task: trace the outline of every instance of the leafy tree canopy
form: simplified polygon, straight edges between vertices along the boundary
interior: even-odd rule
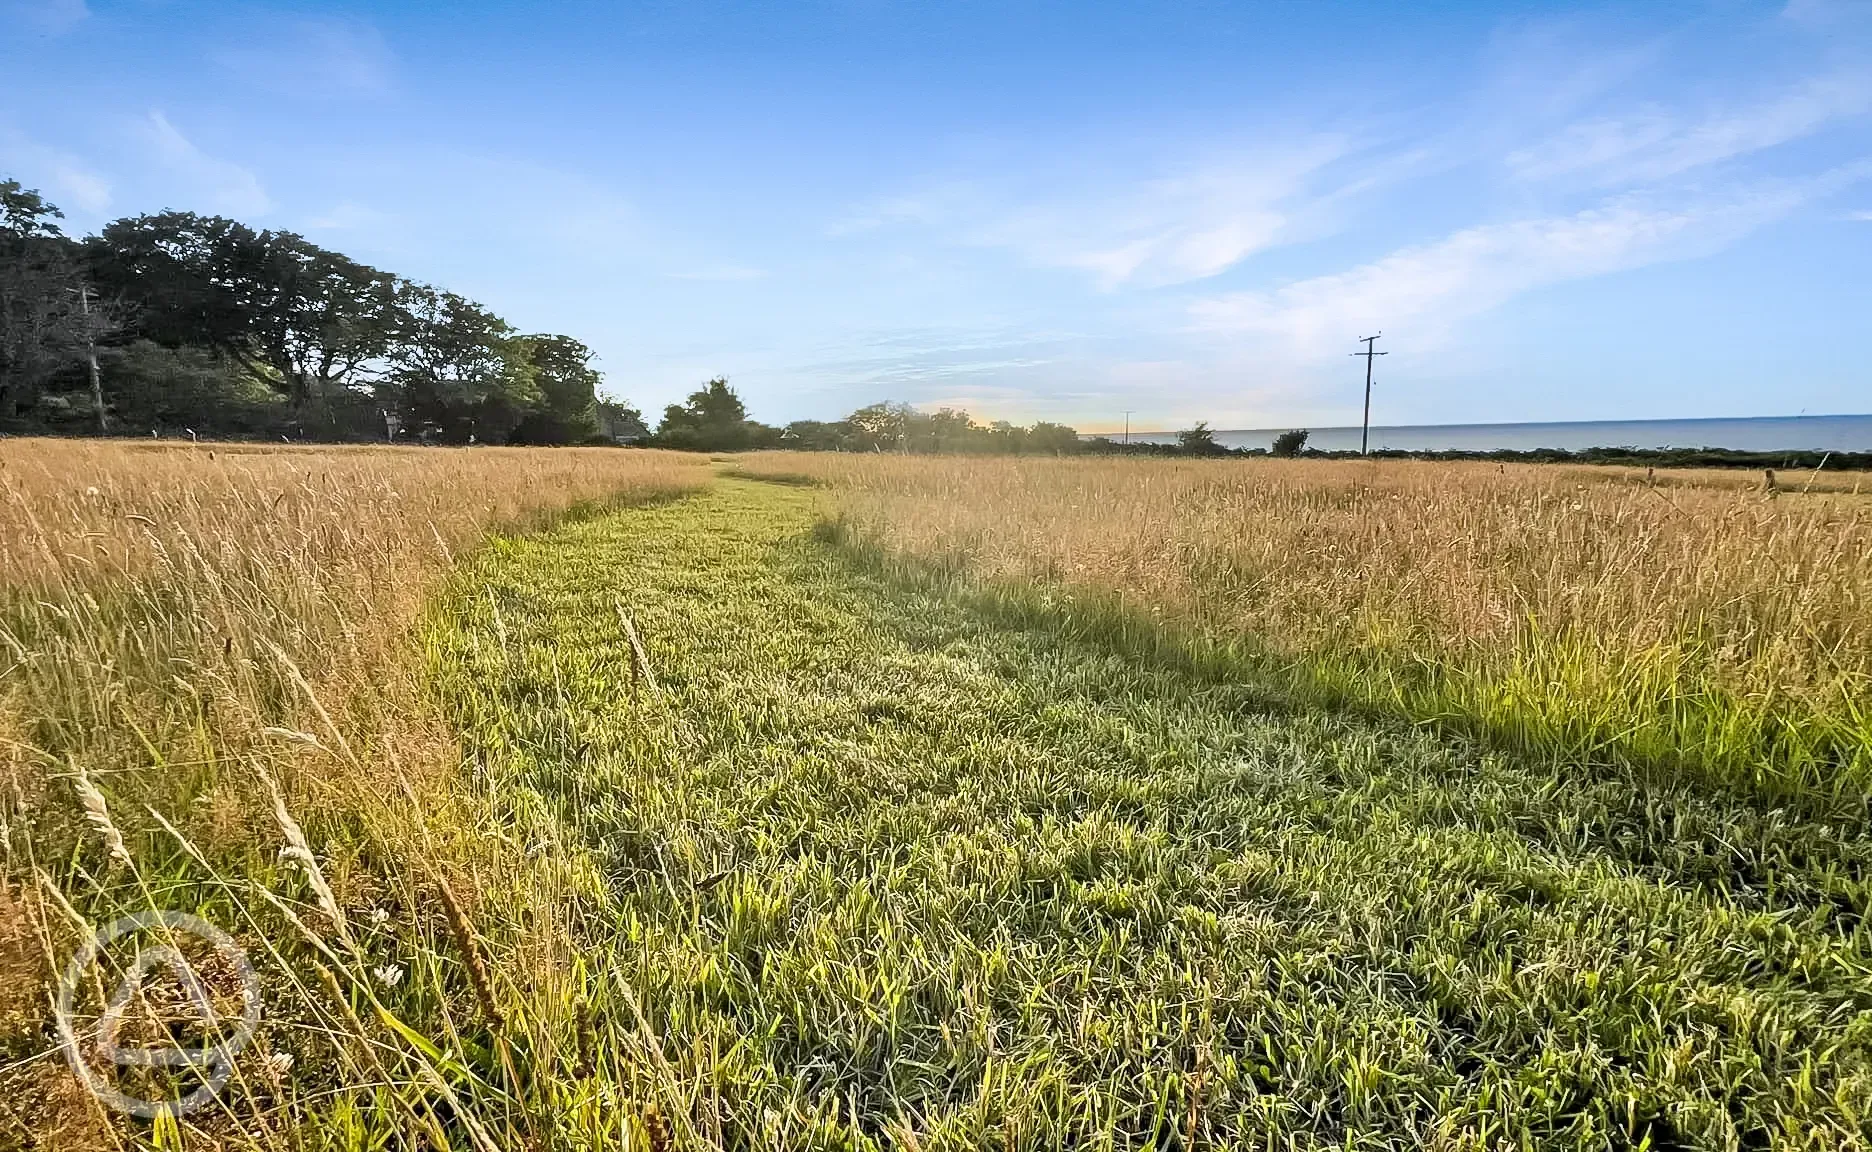
[[[100,344],[104,403],[137,430],[179,426],[220,433],[349,439],[398,435],[450,441],[573,443],[599,437],[596,373],[589,348],[567,336],[517,334],[501,318],[464,297],[397,278],[285,230],[259,230],[225,217],[170,211],[116,220],[80,244],[61,236],[58,208],[14,180],[0,181],[0,425],[67,429],[74,364],[84,348]]]
[[[685,404],[667,406],[653,441],[662,446],[705,451],[728,451],[741,450],[754,446],[760,429],[747,420],[745,404],[728,384],[725,377],[716,377],[689,396]]]
[[[1227,451],[1215,438],[1206,421],[1199,421],[1191,428],[1178,432],[1178,447],[1185,453],[1195,455],[1209,455],[1223,453]]]
[[[542,400],[526,345],[503,320],[476,303],[457,294],[405,281],[396,288],[397,324],[384,377],[386,399],[398,405],[404,430],[433,436],[449,443],[502,442]]]
[[[226,217],[171,210],[117,220],[80,242],[62,235],[60,209],[17,180],[0,180],[0,426],[74,431],[87,410],[94,428],[111,409],[134,429],[192,428],[203,434],[543,444],[607,441],[720,452],[779,446],[816,450],[931,453],[1226,452],[1202,423],[1180,435],[1179,447],[1113,444],[1053,422],[984,424],[954,407],[927,412],[899,402],[867,405],[838,421],[796,421],[783,430],[757,422],[725,377],[716,377],[665,410],[653,435],[636,407],[602,397],[591,349],[567,335],[517,333],[504,319],[464,296],[385,273],[285,230],[262,230]],[[91,348],[99,350],[101,399],[91,394],[80,361]]]
[[[168,347],[205,347],[232,357],[273,386],[296,407],[328,403],[337,389],[361,385],[365,368],[384,355],[397,324],[395,278],[285,231],[257,231],[236,221],[179,211],[115,221],[91,242],[92,264],[102,285],[132,303],[141,314],[140,334]]]
[[[95,331],[78,296],[85,285],[73,246],[54,223],[63,213],[15,180],[0,181],[0,424],[12,425],[23,412],[37,405],[47,384],[60,367],[72,361]]]
[[[568,444],[584,442],[600,434],[597,409],[600,374],[590,367],[592,351],[580,342],[567,336],[539,334],[517,337],[518,350],[540,395],[538,403],[513,430],[510,442],[529,444]]]
[[[44,199],[37,190],[24,188],[18,180],[0,180],[0,230],[21,237],[60,237],[63,233],[54,220],[63,218],[62,211]]]
[[[1298,456],[1305,446],[1309,434],[1307,430],[1289,430],[1276,435],[1271,447],[1271,455],[1278,457],[1289,458]]]

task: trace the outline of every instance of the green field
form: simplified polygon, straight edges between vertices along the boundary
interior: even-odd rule
[[[1549,1148],[1834,1148],[1864,1142],[1872,1115],[1872,986],[1862,917],[1866,838],[1749,799],[1553,757],[1487,751],[1429,728],[1289,707],[1274,690],[1163,654],[987,615],[964,599],[897,584],[817,537],[813,490],[729,477],[698,495],[494,542],[465,565],[427,624],[432,677],[469,760],[527,851],[561,876],[570,952],[544,960],[562,1003],[541,1009],[583,1067],[535,1072],[534,1119],[575,1146],[628,1139],[646,1108],[671,1119],[679,1146],[742,1148]],[[524,938],[533,903],[487,899],[480,916],[494,942]],[[657,683],[637,682],[620,612],[636,621]],[[521,1003],[540,992],[518,959],[502,984]]]

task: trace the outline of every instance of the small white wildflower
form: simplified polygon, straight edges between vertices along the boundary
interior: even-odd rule
[[[383,985],[387,988],[393,988],[401,982],[405,975],[405,969],[399,965],[392,963],[372,968],[372,975]]]
[[[292,1053],[282,1052],[276,1052],[267,1057],[267,1062],[276,1073],[283,1074],[287,1072],[293,1067],[294,1059]]]
[[[86,821],[97,830],[104,841],[109,858],[127,865],[132,864],[123,836],[110,817],[105,797],[89,779],[83,767],[74,760],[68,760],[73,773],[74,786],[86,816]]]
[[[86,490],[86,496],[90,498],[97,498],[101,495],[99,487],[94,486],[89,486]]]
[[[376,926],[381,926],[388,922],[389,918],[389,912],[385,909],[381,907],[374,907],[368,914],[368,918],[371,923]]]

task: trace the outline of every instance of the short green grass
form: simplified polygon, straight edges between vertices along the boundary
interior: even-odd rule
[[[848,563],[814,537],[811,491],[729,478],[702,495],[495,543],[469,563],[432,621],[434,680],[468,753],[538,855],[573,876],[568,1029],[603,1039],[580,1081],[528,1093],[572,1145],[614,1141],[654,1104],[686,1148],[1830,1148],[1866,1146],[1872,1127],[1872,968],[1865,914],[1871,841],[1745,799],[1481,750],[1429,731],[1284,706],[1255,684],[1010,621]],[[658,684],[636,683],[619,609],[637,622]],[[511,961],[509,994],[526,998],[524,963]],[[533,914],[492,901],[483,923]]]

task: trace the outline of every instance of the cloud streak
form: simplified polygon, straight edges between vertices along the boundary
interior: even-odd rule
[[[940,181],[917,193],[888,198],[848,215],[827,230],[835,238],[898,228],[923,228],[959,246],[1007,250],[1030,266],[1071,270],[1087,274],[1097,289],[1156,288],[1210,279],[1258,253],[1319,232],[1325,209],[1349,191],[1369,185],[1369,180],[1319,193],[1327,169],[1353,150],[1343,136],[1321,133],[1289,147],[1248,152],[1223,151],[1156,177],[1070,195],[1027,197],[1005,182],[974,179]],[[1064,174],[1034,172],[1027,181],[1057,187],[1076,183]]]
[[[1380,259],[1343,272],[1304,279],[1273,291],[1231,294],[1193,303],[1190,314],[1197,330],[1275,338],[1304,361],[1342,352],[1349,331],[1411,325],[1420,348],[1447,338],[1457,322],[1488,311],[1521,294],[1547,286],[1652,264],[1712,254],[1823,192],[1866,174],[1857,166],[1805,185],[1768,187],[1727,200],[1658,208],[1635,199],[1617,201],[1570,215],[1533,218],[1466,228],[1433,243],[1400,249]]]
[[[1269,248],[1291,240],[1307,226],[1305,198],[1326,166],[1347,154],[1347,144],[1337,137],[1321,137],[1284,152],[1226,159],[1118,191],[1115,195],[1042,205],[980,230],[978,242],[1015,249],[1034,263],[1086,271],[1105,292],[1122,287],[1162,287],[1210,278]]]
[[[273,203],[256,174],[241,165],[211,156],[198,147],[159,110],[152,110],[141,126],[143,137],[153,150],[159,162],[184,181],[213,210],[239,216],[262,216],[273,208]]]
[[[0,127],[0,169],[23,178],[29,183],[42,182],[57,202],[96,216],[106,214],[112,203],[111,187],[108,180],[76,155],[59,149],[47,147],[10,128]]]
[[[1600,185],[1661,181],[1695,169],[1774,147],[1813,134],[1834,120],[1860,115],[1872,107],[1872,82],[1860,75],[1841,75],[1814,79],[1760,106],[1718,113],[1692,122],[1655,107],[1623,118],[1604,118],[1577,123],[1539,145],[1511,153],[1505,161],[1516,178],[1531,182],[1581,175]]]

